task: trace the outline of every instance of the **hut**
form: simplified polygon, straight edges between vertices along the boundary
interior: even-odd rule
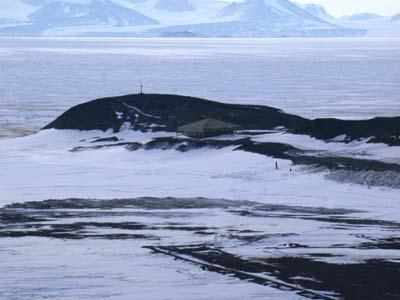
[[[178,133],[182,133],[187,136],[196,138],[211,137],[226,134],[234,134],[236,130],[240,130],[240,126],[230,123],[210,118],[207,118],[202,120],[182,126],[178,127]]]

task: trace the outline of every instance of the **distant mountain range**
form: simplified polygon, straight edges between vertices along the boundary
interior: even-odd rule
[[[166,32],[178,35],[182,32],[192,32],[202,36],[225,37],[299,37],[354,36],[360,36],[365,33],[361,30],[357,29],[345,28],[335,24],[332,24],[312,14],[295,4],[287,0],[247,0],[243,2],[234,2],[227,5],[210,18],[209,22],[194,24],[171,26],[159,28],[152,30],[146,32],[152,36],[156,36]]]
[[[367,13],[360,13],[349,16],[344,16],[343,19],[353,21],[359,21],[377,19],[384,18],[386,17],[377,14],[371,13],[365,12]]]
[[[395,26],[400,16],[395,16],[391,19],[368,13],[359,14],[339,20],[330,15],[323,6],[312,4],[299,4],[286,0],[242,0],[235,2],[229,2],[218,0],[0,0],[0,35],[5,36],[102,36],[165,37],[344,37],[363,36],[368,33],[368,26],[364,27],[360,25],[363,21],[380,20]]]

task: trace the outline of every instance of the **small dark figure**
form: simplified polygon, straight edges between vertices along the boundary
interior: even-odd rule
[[[277,171],[279,168],[278,166],[278,162],[275,162],[275,167]]]

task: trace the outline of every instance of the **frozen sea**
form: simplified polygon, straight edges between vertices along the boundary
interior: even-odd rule
[[[22,135],[36,130],[73,105],[96,98],[138,92],[140,83],[144,84],[145,92],[184,94],[233,103],[249,103],[275,106],[289,112],[312,118],[319,117],[361,118],[400,115],[400,39],[235,39],[118,39],[70,38],[7,38],[0,38],[0,137]]]

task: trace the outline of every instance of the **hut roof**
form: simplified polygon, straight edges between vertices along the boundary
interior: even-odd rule
[[[222,121],[210,118],[207,118],[202,120],[182,126],[178,127],[178,131],[202,132],[217,130],[233,130],[240,129],[240,126],[238,125]]]

